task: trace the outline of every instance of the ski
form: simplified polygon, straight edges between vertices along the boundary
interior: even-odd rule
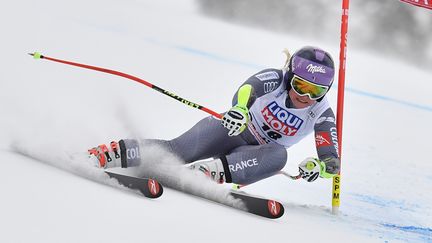
[[[160,183],[155,180],[148,178],[143,178],[126,175],[113,172],[104,170],[106,171],[104,172],[109,175],[111,178],[115,178],[120,184],[132,189],[138,189],[142,194],[143,195],[148,198],[156,198],[160,197],[163,193],[163,187]]]
[[[145,197],[150,198],[156,198],[160,197],[163,193],[163,187],[160,183],[155,180],[148,178],[139,178],[118,173],[105,170],[104,172],[112,178],[115,178],[120,184],[125,186],[131,189],[138,189]],[[48,162],[26,151],[20,151],[18,150],[14,152],[23,156],[45,163]]]
[[[284,213],[284,207],[280,202],[263,198],[242,192],[238,191],[231,191],[230,195],[236,199],[241,201],[246,208],[238,208],[228,204],[222,204],[233,208],[238,209],[252,214],[271,219],[276,219],[281,217]],[[149,179],[145,178],[138,177],[118,174],[106,171],[109,175],[117,179],[121,182],[126,184],[127,187],[140,189],[141,192],[149,190],[149,187],[147,187]],[[219,203],[221,203],[211,199],[193,195],[194,196]],[[162,186],[160,186],[160,187],[162,191]],[[188,193],[183,191],[181,192]]]
[[[284,213],[284,206],[280,202],[256,196],[242,192],[234,191],[230,193],[233,197],[242,201],[246,206],[246,211],[253,214],[264,217],[272,219],[280,218]]]

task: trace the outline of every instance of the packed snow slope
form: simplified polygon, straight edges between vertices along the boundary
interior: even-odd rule
[[[349,49],[348,55],[343,144],[341,211],[339,216],[331,216],[331,180],[321,179],[313,183],[290,181],[281,176],[275,176],[247,187],[246,191],[280,200],[285,205],[286,213],[280,220],[268,220],[168,189],[160,199],[148,200],[129,190],[115,190],[115,182],[104,177],[103,173],[81,161],[70,159],[69,154],[82,152],[96,145],[124,138],[155,138],[168,139],[178,136],[208,114],[190,108],[135,82],[105,74],[41,60],[35,61],[26,52],[38,51],[48,56],[119,70],[140,77],[190,100],[220,112],[228,110],[234,92],[245,79],[266,67],[281,67],[285,60],[281,52],[283,48],[295,50],[305,45],[318,45],[338,57],[338,42],[330,45],[313,40],[240,27],[205,17],[198,13],[192,1],[90,1],[19,0],[4,2],[0,18],[2,29],[0,72],[0,152],[1,160],[0,193],[0,242],[218,242],[222,241],[245,242],[432,242],[432,163],[430,153],[432,102],[430,94],[432,73],[394,60],[377,57],[359,50]],[[295,173],[299,162],[305,157],[315,155],[314,140],[312,135],[288,151],[289,156],[285,171]],[[328,97],[335,108],[337,88],[335,84]],[[156,160],[167,161],[161,151],[151,151]]]

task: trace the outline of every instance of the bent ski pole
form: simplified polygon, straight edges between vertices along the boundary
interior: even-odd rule
[[[284,171],[279,171],[278,175],[279,174],[283,175],[293,180],[297,180],[302,178],[302,175],[301,174],[295,175],[295,176],[288,173]]]
[[[102,72],[122,77],[135,81],[153,89],[159,92],[179,101],[182,103],[194,108],[201,110],[217,118],[221,119],[222,115],[210,109],[195,103],[187,100],[169,91],[163,89],[157,86],[152,84],[147,81],[131,75],[117,71],[99,67],[87,65],[59,59],[53,58],[46,56],[42,55],[37,52],[32,53],[27,53],[32,56],[36,59],[45,59],[51,61],[65,64],[83,68]]]
[[[302,176],[301,174],[295,175],[295,176],[288,173],[284,171],[280,171],[274,175],[283,175],[288,178],[292,180],[297,180],[302,178]],[[244,187],[248,186],[248,184],[237,184],[233,183],[232,189],[234,190],[238,190]]]

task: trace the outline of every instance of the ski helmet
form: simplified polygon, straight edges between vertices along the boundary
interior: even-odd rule
[[[293,54],[290,59],[287,72],[285,76],[286,87],[288,91],[292,88],[291,82],[294,76],[300,77],[300,78],[309,82],[326,88],[325,94],[316,101],[320,102],[321,101],[330,88],[333,82],[335,73],[334,68],[334,63],[331,55],[327,52],[321,49],[311,46],[307,46],[302,48]]]

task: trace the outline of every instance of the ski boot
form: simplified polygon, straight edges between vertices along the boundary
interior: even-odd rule
[[[231,184],[231,175],[228,168],[227,163],[225,163],[220,159],[214,159],[216,160],[206,161],[202,161],[196,162],[188,167],[191,169],[196,170],[201,172],[212,180],[218,183],[218,184],[222,184],[226,182]]]
[[[113,141],[108,145],[102,144],[98,146],[88,150],[89,157],[93,162],[96,167],[101,168],[105,168],[120,167],[125,168],[133,166],[138,166],[140,163],[140,155],[139,144],[137,140],[131,139],[124,139],[117,142]]]

